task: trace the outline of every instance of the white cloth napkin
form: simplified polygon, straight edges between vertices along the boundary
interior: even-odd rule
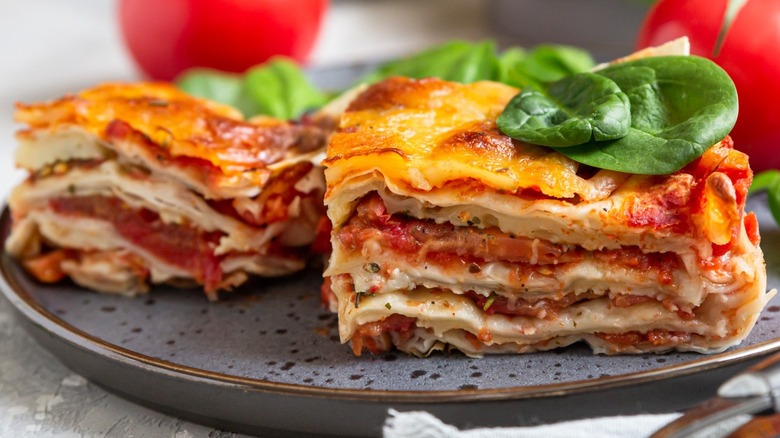
[[[400,412],[390,409],[383,430],[384,438],[536,438],[564,438],[593,437],[608,438],[647,437],[657,430],[680,416],[678,413],[604,417],[571,421],[553,424],[530,427],[484,428],[466,430],[462,431],[451,425],[446,424],[429,413],[420,411]],[[717,438],[726,436],[735,429],[750,420],[751,416],[743,415],[723,422],[692,436],[692,438]]]

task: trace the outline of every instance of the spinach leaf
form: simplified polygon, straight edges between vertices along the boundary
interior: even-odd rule
[[[528,57],[528,53],[521,47],[510,47],[500,54],[498,61],[499,70],[498,74],[497,81],[507,83],[511,80],[510,77],[512,70],[518,65],[525,61]]]
[[[176,85],[187,93],[236,107],[247,117],[262,114],[284,119],[295,119],[309,109],[316,108],[326,103],[327,97],[310,83],[296,63],[283,57],[276,57],[247,71],[243,76],[206,69],[194,69],[188,71],[176,80]]]
[[[499,79],[500,81],[522,89],[531,86],[542,88],[547,84],[551,83],[573,74],[589,71],[595,64],[593,59],[588,52],[573,47],[557,45],[540,45],[521,57],[513,54],[509,48],[501,57],[502,71],[503,75]]]
[[[749,189],[748,193],[751,194],[764,190],[768,190],[769,188],[775,181],[780,180],[780,170],[771,169],[759,173],[755,175],[751,185]]]
[[[256,114],[263,114],[282,119],[296,119],[306,111],[323,105],[327,100],[327,96],[312,85],[295,62],[285,58],[275,57],[265,63],[250,69],[245,74],[240,95],[236,105],[245,115]]]
[[[229,105],[235,106],[241,92],[242,84],[242,78],[240,75],[221,72],[216,70],[200,68],[190,69],[176,79],[176,85],[185,92],[192,95]]]
[[[469,83],[481,80],[494,80],[498,78],[500,68],[495,43],[491,41],[485,41],[477,43],[470,43],[462,41],[454,41],[425,50],[414,55],[385,63],[363,78],[360,82],[373,83],[392,76],[405,76],[414,78],[437,77],[445,80],[464,83]]]
[[[360,81],[371,83],[393,76],[405,76],[417,78],[434,77],[464,83],[469,83],[481,80],[494,80],[521,87],[531,84],[544,85],[560,77],[589,69],[594,64],[587,52],[563,46],[540,46],[528,52],[519,47],[510,47],[498,56],[495,42],[488,40],[475,43],[455,40],[423,51],[405,58],[394,60],[383,64]],[[263,114],[284,118],[296,118],[309,109],[324,105],[330,97],[311,85],[297,66],[284,58],[278,57],[251,69],[243,75],[225,73],[206,69],[191,69],[177,79],[176,84],[187,93],[237,107],[247,117]]]
[[[557,150],[575,161],[599,168],[639,174],[666,174],[673,173],[700,156],[711,146],[726,136],[735,124],[738,108],[736,91],[733,82],[723,70],[711,61],[696,56],[668,56],[641,59],[611,66],[597,73],[613,80],[628,97],[631,103],[632,126],[626,136],[616,140],[601,142],[592,141],[585,144]]]
[[[492,80],[523,88],[532,85],[541,86],[572,74],[587,71],[594,65],[593,59],[587,52],[573,47],[553,45],[541,45],[528,52],[519,47],[510,47],[497,56],[495,42],[489,40],[476,43],[472,43],[456,40],[431,48],[410,56],[385,63],[359,81],[370,84],[392,76],[404,76],[416,78],[435,77],[456,82],[467,83],[483,80]]]
[[[768,205],[773,216],[776,222],[780,223],[780,178],[775,178],[767,188],[767,197]]]
[[[603,76],[591,73],[581,73],[556,81],[546,90],[538,90],[532,87],[525,89],[511,100],[497,120],[497,125],[505,135],[533,144],[556,147],[567,147],[582,144],[592,140],[597,141],[613,140],[625,136],[631,125],[631,116],[629,99],[613,81]]]
[[[770,210],[776,222],[780,224],[780,170],[771,169],[756,174],[750,187],[748,193],[753,194],[757,192],[766,190],[767,194],[767,199]]]

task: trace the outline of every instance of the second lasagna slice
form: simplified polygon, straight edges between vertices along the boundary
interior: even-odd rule
[[[517,90],[501,84],[486,82],[464,85],[432,79],[393,78],[372,86],[351,103],[329,145],[326,168],[328,214],[333,224],[333,248],[323,296],[339,317],[340,339],[352,342],[354,352],[398,349],[421,356],[441,348],[455,348],[470,355],[546,350],[585,340],[596,352],[611,354],[676,350],[710,352],[722,350],[746,337],[769,296],[765,290],[765,271],[755,216],[743,214],[745,197],[752,178],[745,154],[734,150],[728,138],[709,149],[701,158],[675,174],[663,176],[632,175],[581,166],[555,151],[515,141],[499,132],[494,121]]]
[[[83,286],[107,292],[130,294],[146,292],[152,282],[202,286],[210,298],[215,299],[217,292],[243,283],[251,274],[274,277],[303,269],[318,222],[325,214],[321,202],[325,184],[316,158],[322,154],[327,134],[316,127],[266,119],[247,123],[235,109],[189,96],[166,84],[141,83],[137,84],[107,84],[50,102],[19,106],[15,118],[29,127],[18,133],[17,165],[29,171],[29,177],[13,191],[8,202],[13,216],[13,230],[6,243],[8,252],[22,260],[25,267],[42,281],[55,281],[67,276]]]

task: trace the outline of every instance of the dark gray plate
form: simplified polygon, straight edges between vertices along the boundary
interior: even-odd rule
[[[389,408],[401,410],[423,409],[458,427],[524,425],[601,415],[660,412],[686,408],[711,395],[722,380],[769,352],[780,348],[777,319],[780,299],[774,299],[747,340],[740,347],[718,355],[678,354],[607,357],[592,355],[587,347],[575,346],[555,352],[471,359],[459,354],[438,354],[424,360],[399,354],[353,357],[349,347],[338,342],[335,317],[319,306],[320,271],[315,270],[289,278],[254,282],[217,303],[209,303],[199,291],[158,288],[147,297],[129,298],[93,293],[70,284],[42,285],[31,280],[4,251],[0,256],[3,291],[32,335],[66,365],[106,388],[138,402],[178,416],[220,428],[256,434],[287,434],[378,435]],[[763,198],[751,199],[748,207],[758,211],[772,288],[779,283],[780,233],[769,215]],[[0,220],[3,242],[10,224],[7,210]]]

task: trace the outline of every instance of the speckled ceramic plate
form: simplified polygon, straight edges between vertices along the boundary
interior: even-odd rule
[[[1,288],[37,341],[69,367],[110,390],[145,405],[182,417],[220,428],[263,435],[280,434],[378,435],[389,408],[428,410],[447,422],[461,427],[533,424],[599,415],[666,411],[685,408],[711,395],[719,383],[760,356],[780,348],[777,332],[780,299],[770,303],[749,338],[738,348],[716,355],[678,354],[607,357],[593,355],[581,345],[554,352],[472,359],[459,354],[437,354],[424,360],[399,354],[353,357],[349,347],[338,342],[335,317],[322,309],[319,303],[320,272],[315,270],[289,278],[254,282],[218,303],[209,303],[199,291],[158,288],[146,297],[130,298],[93,293],[70,284],[38,285],[4,252],[0,258]],[[771,286],[779,285],[780,233],[767,212],[763,199],[751,199],[748,206],[759,213]],[[11,222],[7,210],[0,220],[3,242]]]

